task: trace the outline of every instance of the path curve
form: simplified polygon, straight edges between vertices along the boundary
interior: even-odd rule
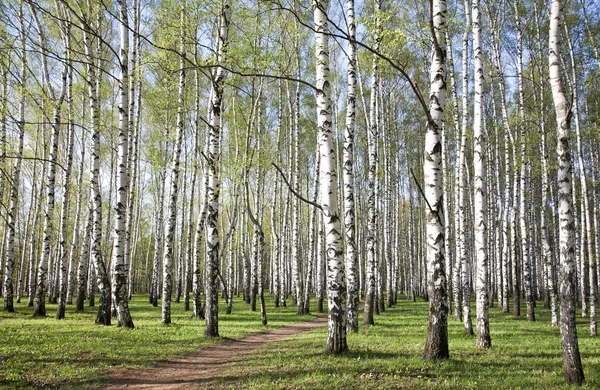
[[[248,335],[240,339],[230,339],[221,344],[205,346],[200,350],[187,356],[158,363],[153,368],[139,369],[124,368],[113,371],[110,378],[102,388],[107,390],[122,389],[195,389],[204,381],[217,377],[223,374],[225,367],[239,361],[243,360],[244,356],[255,351],[267,344],[281,340],[286,337],[299,334],[327,324],[328,315],[321,315],[311,320],[285,326],[260,333]]]

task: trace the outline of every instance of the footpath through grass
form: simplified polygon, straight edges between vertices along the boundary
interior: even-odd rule
[[[311,319],[314,315],[296,316],[296,306],[276,309],[268,307],[268,327],[261,326],[260,312],[250,312],[247,305],[239,298],[234,298],[234,309],[231,315],[224,314],[226,310],[225,303],[220,299],[219,331],[221,339],[207,339],[203,337],[204,321],[190,318],[191,312],[184,312],[182,303],[171,305],[172,325],[161,325],[161,307],[151,307],[146,296],[135,296],[129,305],[135,326],[133,330],[112,326],[108,327],[94,324],[97,307],[85,307],[85,313],[74,313],[74,305],[67,306],[66,320],[55,320],[56,305],[46,304],[48,318],[36,319],[32,317],[33,308],[27,307],[27,303],[15,304],[15,313],[0,312],[0,388],[76,388],[85,389],[98,386],[107,375],[110,368],[119,366],[138,367],[153,365],[159,361],[185,355],[198,350],[202,345],[222,342],[223,338],[239,338],[247,334]],[[267,301],[271,307],[272,297],[268,296]]]
[[[537,389],[564,388],[559,328],[550,326],[549,312],[539,302],[536,312],[537,322],[529,323],[524,315],[518,318],[501,312],[497,307],[490,309],[490,324],[493,348],[480,352],[475,345],[475,338],[464,335],[462,322],[449,320],[450,359],[442,362],[426,362],[421,359],[426,335],[428,303],[420,301],[415,303],[400,300],[397,306],[374,318],[376,325],[372,327],[361,326],[359,334],[349,334],[348,341],[350,351],[340,356],[325,355],[326,331],[320,329],[272,344],[230,369],[221,377],[201,386],[213,389],[236,389],[240,388],[261,389],[432,389],[444,388],[465,389],[471,388],[486,389],[492,388]],[[589,336],[589,320],[578,317],[579,342],[586,378],[584,388],[600,389],[600,340]]]

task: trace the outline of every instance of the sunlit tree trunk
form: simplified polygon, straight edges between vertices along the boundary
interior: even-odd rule
[[[72,62],[70,29],[66,21],[62,28],[64,31],[64,38],[67,55],[66,59],[69,69],[67,76],[67,86],[66,95],[68,116],[67,133],[67,145],[65,171],[63,177],[63,198],[60,217],[59,247],[58,266],[59,275],[58,279],[59,285],[56,319],[65,319],[67,288],[67,230],[71,191],[71,180],[73,159],[74,139],[75,128],[74,124],[73,95],[73,77]]]
[[[483,85],[484,72],[483,67],[483,57],[481,37],[480,0],[473,0],[472,5],[473,37],[474,65],[474,92],[474,115],[473,120],[474,136],[474,217],[475,233],[474,248],[477,265],[476,290],[477,347],[484,349],[491,347],[491,340],[489,326],[489,317],[488,310],[489,302],[488,293],[489,289],[488,276],[488,249],[486,243],[486,221],[485,204],[486,192],[485,173],[486,167],[485,144],[486,136],[483,124],[483,100],[484,96]]]
[[[446,85],[446,23],[446,0],[432,0],[430,4],[430,19],[433,41],[431,54],[429,108],[423,167],[424,177],[424,192],[427,205],[426,212],[426,234],[428,281],[429,310],[427,336],[423,358],[433,360],[449,358],[447,320],[448,312],[447,289],[444,260],[444,231],[442,211],[443,183],[441,134],[445,121]]]
[[[551,326],[558,326],[557,298],[557,291],[554,276],[556,273],[553,257],[554,257],[549,237],[547,215],[549,209],[548,204],[549,180],[548,167],[548,154],[546,137],[545,102],[545,90],[546,86],[545,82],[540,82],[540,89],[539,106],[540,112],[540,133],[541,137],[540,150],[542,157],[542,190],[542,208],[540,214],[540,218],[542,257],[546,275],[547,291],[549,297],[551,313]],[[538,52],[543,54],[541,39],[539,16],[536,3],[534,3],[534,7],[536,26],[536,35],[538,46]],[[544,72],[540,63],[540,80]],[[554,207],[549,210],[553,211]]]
[[[377,109],[376,105],[378,82],[378,57],[375,53],[373,56],[370,106],[367,136],[368,154],[368,206],[367,227],[368,233],[367,237],[366,270],[366,291],[364,311],[364,325],[374,325],[374,320],[373,315],[377,304],[376,289],[377,239],[377,190],[376,186],[377,176],[378,143],[377,128]],[[376,31],[374,39],[374,50],[379,50],[379,44],[379,0],[376,0],[374,12],[375,17]]]
[[[578,161],[581,192],[581,217],[580,232],[582,249],[581,250],[582,255],[581,262],[581,282],[582,316],[586,316],[584,309],[589,298],[589,309],[591,329],[597,327],[592,324],[596,322],[596,285],[594,282],[595,271],[593,271],[594,255],[594,241],[589,200],[587,177],[584,160],[584,152],[582,142],[579,109],[579,105],[577,77],[577,66],[570,30],[565,22],[564,26],[566,38],[568,44],[571,63],[571,79],[572,111],[575,122]],[[589,297],[586,297],[586,287],[589,286]]]
[[[38,31],[39,38],[38,42],[42,52],[42,56],[43,86],[46,91],[46,95],[52,103],[53,111],[52,132],[50,142],[50,148],[46,170],[47,174],[46,189],[46,203],[44,215],[42,250],[38,267],[36,293],[34,308],[34,316],[39,317],[46,316],[45,297],[45,292],[48,279],[48,265],[51,254],[54,230],[55,192],[56,168],[61,121],[61,109],[65,98],[67,86],[67,81],[68,65],[65,65],[60,77],[61,83],[61,88],[58,96],[50,81],[47,59],[49,55],[44,28],[41,24],[38,17],[35,4],[30,6]],[[66,59],[66,53],[63,54]]]
[[[315,0],[313,4],[314,10],[315,37],[317,104],[317,116],[319,151],[321,160],[320,173],[320,195],[325,233],[327,261],[327,284],[329,327],[327,342],[327,351],[333,353],[340,353],[347,350],[346,333],[346,315],[345,310],[346,288],[341,230],[341,223],[339,214],[336,161],[332,137],[332,124],[329,71],[328,24],[327,19],[328,1]]]
[[[527,317],[529,321],[535,321],[535,317],[534,298],[532,290],[532,280],[531,261],[529,251],[529,242],[527,220],[528,211],[526,207],[527,177],[528,164],[526,160],[526,135],[525,112],[524,97],[523,74],[523,44],[521,24],[519,10],[519,1],[513,1],[517,34],[517,70],[518,92],[518,102],[520,145],[520,167],[519,220],[521,244],[521,254],[523,270],[523,285],[527,307]]]
[[[347,325],[349,331],[358,332],[358,307],[359,303],[357,265],[358,261],[356,239],[356,215],[354,197],[354,139],[356,108],[356,86],[357,78],[356,59],[357,53],[355,40],[356,36],[356,27],[354,5],[354,0],[347,0],[346,5],[347,12],[346,17],[348,29],[348,38],[347,59],[348,63],[347,78],[348,89],[347,96],[346,123],[344,137],[343,168],[344,194],[344,226],[346,243],[345,262],[347,281],[347,294],[348,298]]]
[[[576,288],[573,279],[576,267],[574,260],[574,235],[573,214],[574,210],[571,193],[572,165],[572,157],[569,139],[571,114],[570,107],[561,78],[561,66],[560,62],[561,50],[561,40],[560,27],[563,10],[563,3],[559,0],[552,0],[550,17],[549,38],[549,75],[556,115],[558,141],[557,145],[558,161],[558,203],[560,251],[561,270],[560,275],[560,328],[563,356],[563,369],[565,382],[569,384],[581,385],[584,380],[584,375],[579,350],[575,318],[575,310]]]
[[[128,113],[129,105],[129,72],[128,68],[129,62],[129,29],[127,0],[118,0],[120,15],[120,47],[119,60],[120,66],[119,89],[120,98],[119,107],[119,132],[118,155],[117,190],[116,198],[112,260],[112,293],[117,312],[117,326],[124,326],[130,328],[135,328],[128,307],[128,285],[127,281],[128,271],[125,261],[126,211],[129,190],[128,175],[128,159],[130,133]]]
[[[165,239],[165,246],[163,262],[163,280],[162,303],[162,323],[167,324],[171,323],[171,297],[173,286],[173,261],[175,241],[175,230],[177,223],[177,214],[179,186],[180,163],[180,159],[183,137],[183,114],[183,98],[185,86],[185,34],[185,2],[181,5],[180,16],[180,61],[177,112],[175,140],[174,150],[171,163],[170,196],[168,207],[168,215]]]
[[[19,85],[20,89],[18,131],[18,145],[9,187],[10,201],[8,207],[8,215],[6,218],[6,226],[7,232],[5,262],[4,287],[3,295],[4,297],[4,311],[10,312],[14,312],[13,293],[13,278],[15,258],[15,243],[16,227],[18,219],[19,192],[22,160],[24,146],[25,126],[25,103],[27,83],[26,37],[26,33],[23,9],[23,5],[20,6],[19,17],[21,29],[21,71]],[[6,151],[6,146],[2,145],[3,151]]]
[[[465,202],[466,196],[466,150],[467,126],[469,114],[468,105],[468,50],[469,34],[471,27],[471,14],[469,1],[465,0],[464,5],[466,21],[465,31],[463,35],[462,62],[462,75],[463,79],[462,86],[462,108],[463,112],[461,133],[459,165],[459,202],[458,209],[459,227],[457,241],[460,241],[460,253],[462,298],[463,308],[462,312],[465,333],[469,335],[473,335],[472,323],[470,311],[470,293],[471,289],[470,280],[470,262],[467,252],[466,228],[467,224],[466,219],[466,206]]]
[[[206,253],[205,272],[207,279],[205,285],[205,324],[204,337],[218,337],[218,277],[219,247],[218,216],[220,184],[219,165],[220,165],[221,109],[223,91],[224,69],[218,65],[212,76],[211,102],[210,102],[211,112],[209,126],[208,171],[208,181],[207,192],[208,198],[206,222]],[[219,27],[217,41],[217,64],[221,64],[227,51],[230,5],[226,0],[220,10]]]

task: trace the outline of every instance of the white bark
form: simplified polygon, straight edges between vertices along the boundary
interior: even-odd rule
[[[427,205],[426,212],[426,254],[428,275],[427,280],[427,287],[429,299],[429,309],[427,338],[423,355],[425,359],[445,359],[449,358],[447,320],[448,312],[447,289],[444,261],[444,234],[442,202],[443,192],[442,154],[441,133],[445,123],[446,84],[446,37],[445,33],[446,5],[445,0],[433,0],[430,4],[430,19],[433,43],[431,53],[429,109],[424,155],[424,194]]]
[[[317,104],[317,116],[319,151],[321,160],[320,175],[320,195],[325,232],[327,263],[327,291],[328,299],[329,327],[327,343],[327,352],[340,353],[347,350],[345,301],[346,289],[340,219],[339,215],[336,161],[332,137],[332,125],[329,68],[328,26],[327,19],[328,1],[315,0],[313,3],[314,11],[315,37]]]
[[[347,52],[348,60],[347,81],[348,85],[347,96],[346,123],[344,137],[343,168],[344,194],[344,226],[346,243],[345,262],[347,281],[348,309],[347,313],[348,329],[354,332],[358,332],[358,302],[359,304],[357,265],[358,260],[355,228],[356,230],[354,195],[354,139],[356,108],[356,85],[357,81],[356,70],[356,59],[357,53],[355,40],[356,36],[356,25],[354,13],[354,0],[347,0],[346,5],[347,13],[346,17],[348,28],[348,34],[349,38]]]
[[[118,155],[117,190],[115,202],[114,236],[112,257],[112,293],[117,312],[117,326],[134,327],[128,307],[128,296],[127,285],[128,270],[125,262],[126,214],[126,208],[128,200],[128,159],[130,133],[128,113],[129,104],[128,100],[129,74],[128,68],[129,62],[129,30],[127,0],[118,0],[120,15],[120,47],[119,60],[120,66],[119,89],[120,96],[119,109],[119,132]]]
[[[177,113],[174,150],[171,163],[170,195],[168,207],[168,215],[165,239],[165,246],[163,262],[163,280],[162,303],[162,323],[167,324],[171,323],[171,297],[173,285],[173,263],[175,239],[175,230],[177,223],[177,214],[179,187],[180,161],[183,137],[183,114],[183,101],[185,85],[185,36],[184,32],[185,24],[185,2],[181,5],[180,16],[180,60]]]
[[[220,167],[221,108],[223,91],[224,69],[218,65],[212,76],[211,100],[210,102],[211,112],[209,124],[208,173],[206,229],[206,254],[205,271],[207,278],[205,286],[206,301],[205,306],[205,337],[218,337],[218,270],[219,248],[218,215],[220,186],[220,177],[219,173]],[[229,19],[230,7],[226,0],[220,10],[216,64],[222,63],[227,50]]]
[[[483,85],[484,72],[483,67],[483,57],[481,37],[480,0],[473,0],[472,5],[473,37],[474,63],[474,74],[475,78],[474,85],[474,115],[473,119],[474,139],[474,217],[475,233],[474,248],[477,265],[476,292],[477,346],[482,349],[491,347],[491,340],[489,326],[489,317],[488,310],[489,302],[488,293],[489,289],[488,280],[488,250],[486,244],[486,227],[485,198],[486,194],[485,171],[485,142],[486,136],[483,124],[483,100],[484,96]]]
[[[549,75],[556,115],[558,141],[557,145],[558,161],[558,203],[560,259],[561,263],[560,282],[560,326],[563,357],[563,366],[564,380],[569,384],[581,385],[584,379],[584,375],[579,351],[575,318],[575,303],[576,293],[573,278],[576,267],[574,260],[574,245],[573,206],[571,193],[572,165],[571,147],[569,142],[571,113],[569,103],[567,99],[561,77],[560,57],[561,53],[560,31],[561,15],[563,11],[563,6],[561,0],[552,0],[551,6],[549,40]]]

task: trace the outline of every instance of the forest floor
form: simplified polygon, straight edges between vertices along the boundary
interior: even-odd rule
[[[103,389],[196,389],[204,382],[215,379],[225,374],[229,365],[243,361],[246,356],[253,353],[271,343],[280,341],[287,337],[297,335],[327,324],[328,315],[324,314],[308,321],[293,324],[255,334],[251,334],[239,339],[227,339],[221,344],[203,346],[199,351],[183,357],[160,362],[153,367],[142,369],[119,368],[112,371],[109,379]]]

